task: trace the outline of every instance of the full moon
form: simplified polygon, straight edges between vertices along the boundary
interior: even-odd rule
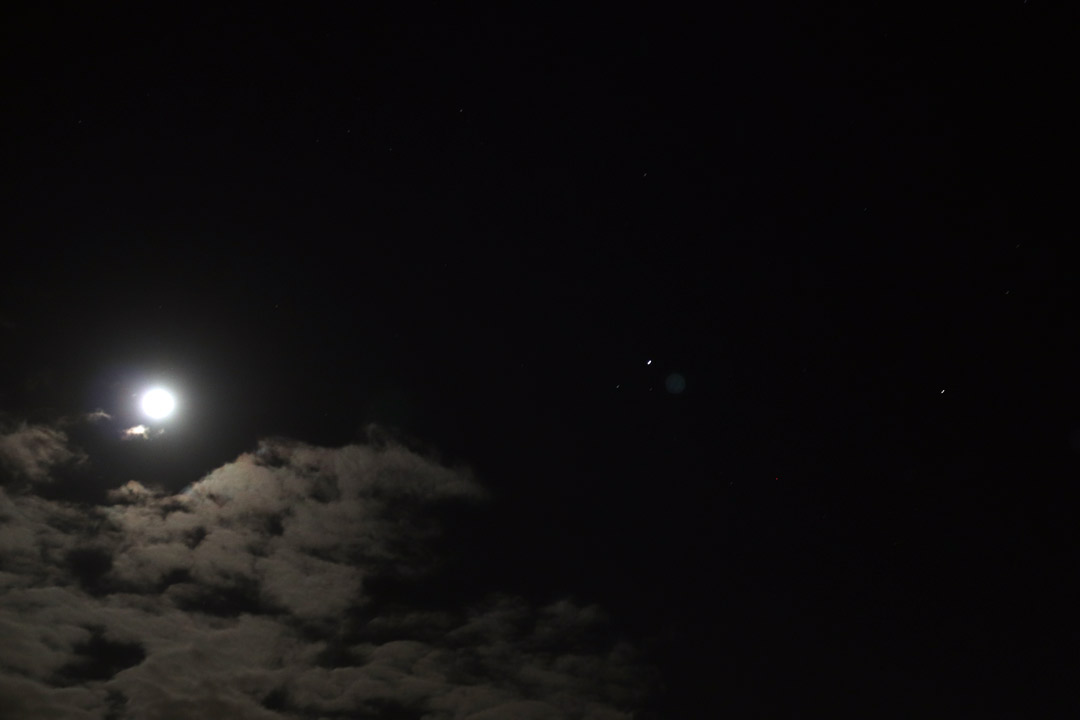
[[[167,391],[160,388],[155,388],[145,393],[142,398],[141,403],[142,409],[147,416],[154,419],[161,419],[169,415],[173,410],[175,406],[175,398]]]

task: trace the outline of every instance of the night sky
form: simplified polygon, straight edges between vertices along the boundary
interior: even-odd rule
[[[214,9],[6,8],[0,18],[0,717],[499,720],[721,717],[1065,717],[1080,709],[1077,609],[1080,413],[1075,242],[1071,103],[1076,20],[1037,2],[986,3],[970,14],[908,4],[831,8],[729,2],[700,17],[671,11],[459,14],[416,8],[401,16],[351,4],[232,4]],[[171,390],[178,407],[162,421],[144,417],[138,398],[153,386]]]

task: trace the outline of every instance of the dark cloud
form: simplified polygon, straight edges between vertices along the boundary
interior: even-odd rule
[[[0,464],[17,478],[38,482],[48,481],[52,470],[61,465],[84,462],[86,458],[82,452],[69,447],[67,435],[58,429],[43,425],[31,425],[23,424],[14,430],[5,434],[0,434]]]
[[[111,492],[105,506],[76,506],[25,492],[0,492],[0,705],[14,717],[147,719],[221,717],[258,719],[359,717],[491,720],[537,718],[627,719],[644,698],[650,676],[631,646],[611,635],[603,611],[566,600],[541,604],[480,588],[466,601],[459,594],[440,603],[439,549],[448,542],[443,520],[460,507],[486,503],[486,493],[466,470],[449,468],[391,442],[328,449],[275,439],[217,469],[175,496],[157,492],[133,481]],[[62,435],[35,429],[36,452],[20,462],[43,475],[59,459],[72,460]],[[387,577],[408,578],[411,592],[396,597]],[[418,587],[436,600],[414,605]],[[8,444],[26,448],[26,438]]]

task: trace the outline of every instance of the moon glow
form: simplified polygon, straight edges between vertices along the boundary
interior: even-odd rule
[[[175,407],[175,400],[171,393],[161,388],[156,388],[148,391],[142,396],[141,405],[143,412],[152,419],[161,419],[166,417],[171,414]]]

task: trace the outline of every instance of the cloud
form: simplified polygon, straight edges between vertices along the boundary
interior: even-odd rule
[[[121,439],[125,440],[142,439],[147,440],[161,435],[165,432],[162,428],[152,429],[145,425],[140,424],[121,431]]]
[[[84,417],[85,421],[93,424],[96,423],[107,420],[112,420],[112,416],[103,410],[101,409],[97,409],[92,412],[86,413]]]
[[[157,496],[154,492],[150,490],[137,481],[131,480],[119,488],[113,489],[108,491],[107,496],[108,501],[113,504],[126,503],[136,503],[151,500]]]
[[[629,644],[611,635],[603,611],[566,600],[541,603],[479,589],[464,600],[445,601],[440,551],[450,542],[443,519],[463,507],[483,507],[488,495],[466,470],[448,468],[393,443],[328,449],[275,439],[208,474],[176,496],[159,493],[133,481],[109,493],[109,505],[86,508],[0,488],[0,692],[0,705],[26,717],[117,718],[229,718],[415,717],[430,720],[492,720],[532,718],[627,719],[644,698],[652,675]]]
[[[0,463],[17,477],[37,482],[49,481],[52,470],[58,466],[83,462],[87,459],[81,451],[69,447],[66,433],[48,426],[23,424],[12,432],[0,435]]]

